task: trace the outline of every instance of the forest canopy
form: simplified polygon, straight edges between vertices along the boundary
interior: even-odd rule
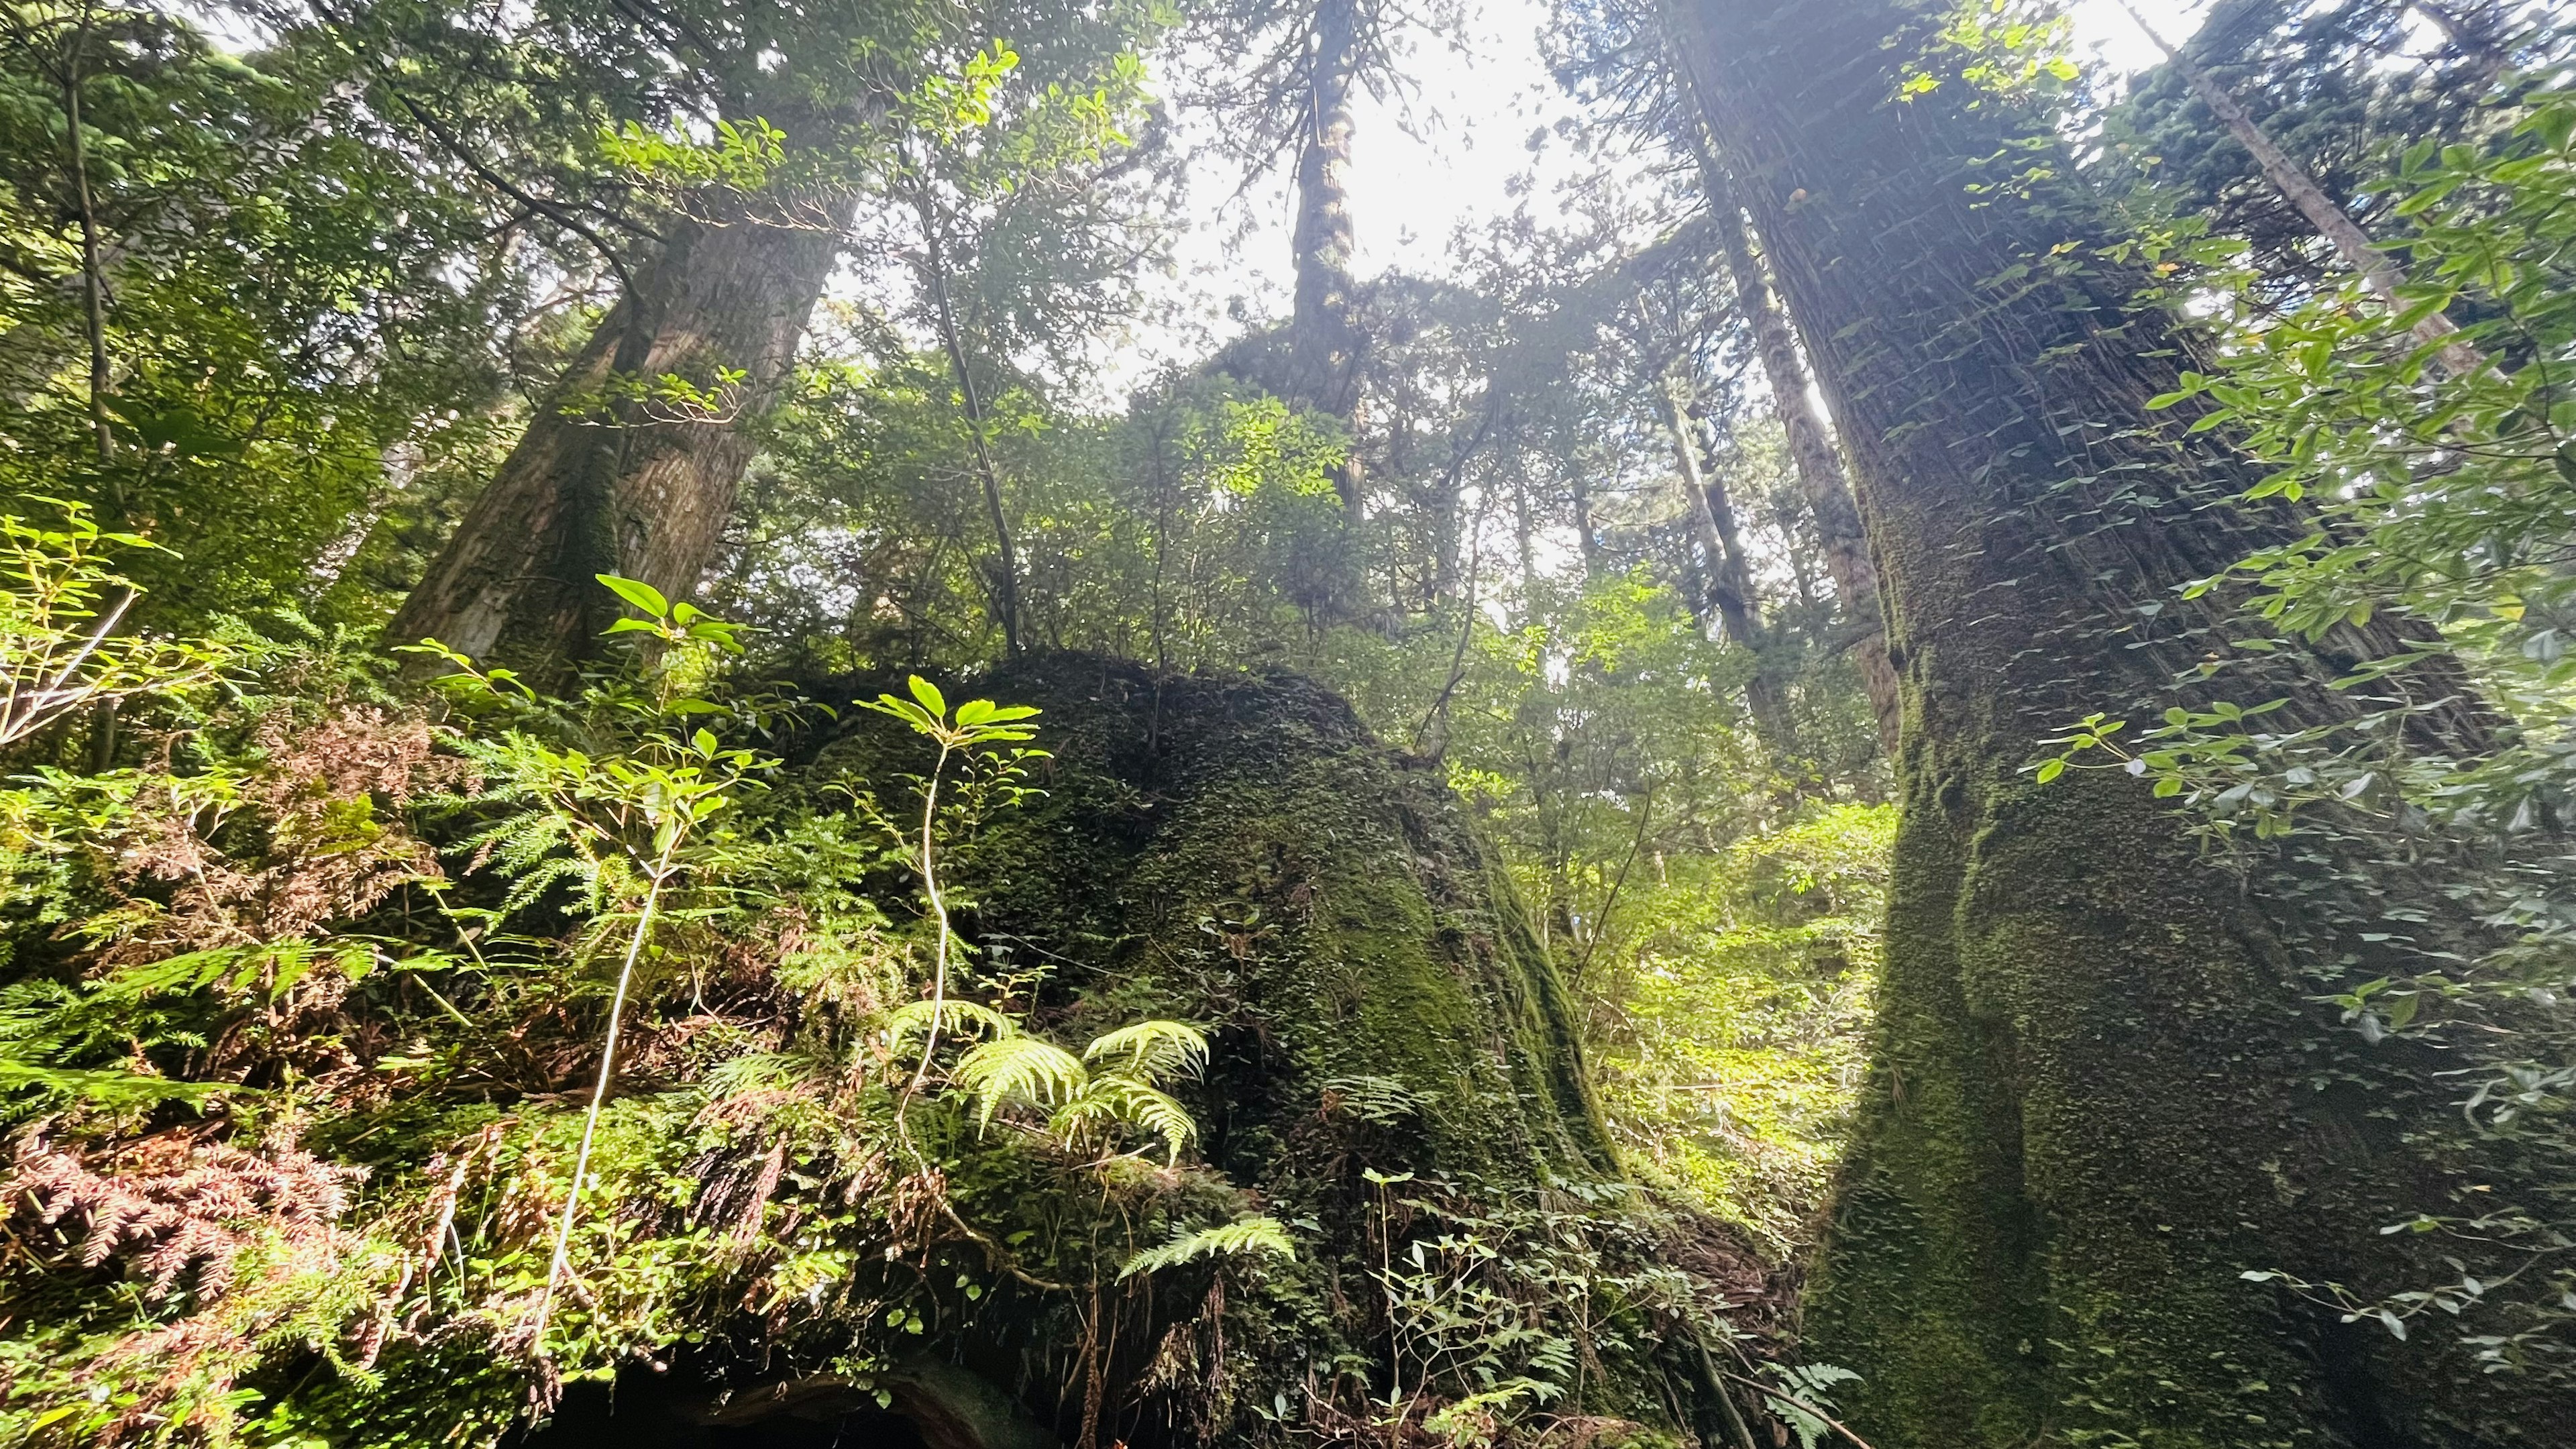
[[[875,1443],[895,1449],[1789,1449],[2502,1449],[2576,1441],[2576,96],[2568,17],[2518,0],[1707,0],[1403,7],[1367,0],[531,0],[0,0],[0,1432],[35,1447]],[[1370,148],[1427,158],[1390,187]]]

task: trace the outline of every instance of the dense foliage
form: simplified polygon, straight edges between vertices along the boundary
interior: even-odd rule
[[[1019,1414],[1071,1445],[1913,1442],[1843,1366],[1798,1360],[1798,1287],[1855,1191],[1839,1165],[1864,1098],[1904,1102],[1903,1001],[1880,1015],[1900,811],[1958,810],[1926,657],[1871,562],[1937,551],[1871,493],[1842,336],[1813,335],[1763,178],[1729,154],[1691,37],[1724,7],[1556,6],[1542,46],[1589,120],[1582,177],[1461,230],[1436,273],[1352,276],[1345,166],[1355,94],[1399,95],[1461,14],[1260,3],[181,5],[6,0],[0,24],[0,1220],[0,1431],[34,1444],[492,1444],[551,1414],[571,1434],[627,1393],[714,1416],[736,1391],[816,1384],[835,1416]],[[2056,6],[1982,0],[1922,11],[1889,93],[1847,98],[2014,139],[1947,178],[2022,231],[2110,227],[1977,282],[1980,313],[2115,276],[2189,369],[2102,453],[2226,449],[2193,494],[2132,463],[2032,502],[2075,558],[2102,520],[2240,504],[2268,522],[2153,599],[2100,573],[2095,624],[2037,640],[2093,717],[1988,721],[1974,767],[2036,790],[2138,793],[2197,850],[2137,866],[2177,899],[2331,861],[2321,916],[2357,945],[2298,961],[2307,1061],[2408,1053],[2445,1117],[2407,1142],[2471,1182],[2449,1209],[2386,1222],[2390,1273],[2347,1284],[2249,1256],[2230,1273],[2344,1329],[2455,1338],[2508,1395],[2576,1376],[2569,866],[2576,117],[2562,18],[2501,5],[2230,1],[2126,93],[2070,56]],[[1153,327],[1192,174],[1242,182],[1294,155],[1296,310],[1106,394],[1104,362]],[[2396,263],[2399,295],[2369,285],[2206,102],[2215,83]],[[469,552],[539,539],[573,644],[534,652]],[[2181,674],[2138,691],[2133,644],[2189,627]],[[789,353],[728,359],[714,324],[756,311]],[[488,647],[386,635],[427,598]]]

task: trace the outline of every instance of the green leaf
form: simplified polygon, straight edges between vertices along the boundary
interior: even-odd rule
[[[2059,777],[2067,767],[2067,761],[2061,757],[2042,762],[2036,772],[2036,779],[2038,783],[2046,784]]]
[[[943,694],[937,687],[919,675],[911,675],[908,681],[909,688],[913,696],[930,715],[934,722],[945,720],[948,710]]]
[[[2576,132],[2576,104],[2560,103],[2543,107],[2516,129],[2532,134],[2546,148],[2553,151],[2565,149]]]
[[[904,721],[917,732],[924,734],[935,734],[940,727],[938,721],[918,704],[883,693],[875,701],[853,701],[857,707],[892,716]]]
[[[602,573],[595,576],[598,581],[632,606],[658,619],[668,616],[671,611],[671,604],[660,591],[643,582],[610,574]]]

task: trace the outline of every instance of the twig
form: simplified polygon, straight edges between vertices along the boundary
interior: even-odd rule
[[[952,304],[939,222],[926,180],[916,188],[915,199],[925,241],[925,266],[933,293],[941,337],[961,394],[983,492],[997,542],[995,603],[1001,616],[1006,652],[1015,655],[1021,648],[1015,550],[1004,509],[999,476],[987,442],[985,413],[971,374]]]
[[[1719,1368],[1720,1376],[1755,1388],[1769,1397],[1774,1398],[1816,1418],[1849,1440],[1860,1449],[1873,1449],[1870,1445],[1853,1431],[1816,1406],[1778,1387]]]
[[[585,1118],[584,1129],[573,1175],[530,1340],[533,1350],[542,1358],[544,1350],[543,1337],[558,1282],[567,1265],[569,1236],[573,1227],[606,1091],[613,1080],[615,1057],[634,968],[646,938],[661,890],[669,875],[670,851],[657,864],[619,975],[605,1038],[601,1066]]]

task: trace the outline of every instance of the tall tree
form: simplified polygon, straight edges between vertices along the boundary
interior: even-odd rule
[[[576,660],[597,646],[597,573],[616,572],[684,597],[716,557],[763,417],[781,395],[809,315],[836,262],[858,197],[882,188],[902,137],[936,148],[987,124],[1016,59],[993,40],[1003,27],[1126,36],[1151,23],[1140,7],[1015,7],[990,13],[840,3],[794,10],[707,0],[695,5],[550,9],[508,39],[515,53],[557,45],[584,56],[592,72],[638,76],[639,110],[608,154],[642,175],[646,216],[623,224],[649,237],[641,262],[620,262],[600,228],[583,227],[620,278],[619,298],[392,625],[396,638],[434,635],[474,656],[499,653],[530,664]],[[1042,106],[1077,107],[1132,59],[1101,58],[1095,45],[1058,46],[1081,64],[1040,72],[1029,93]],[[405,92],[397,102],[435,136],[445,130],[431,102]],[[521,191],[500,164],[476,168],[494,188]],[[702,145],[684,139],[712,118],[721,141]],[[893,203],[917,214],[917,196]]]
[[[2316,199],[2342,211],[2360,230],[2389,240],[2402,236],[2405,221],[2389,213],[2398,197],[2372,186],[2382,152],[2426,140],[2466,141],[2479,131],[2490,85],[2507,65],[2542,76],[2565,58],[2576,27],[2540,6],[2522,12],[2496,0],[2430,5],[2394,0],[2219,0],[2180,49],[2183,57],[2142,76],[2131,96],[2105,113],[2094,160],[2105,178],[2143,180],[2162,190],[2168,201],[2208,214],[2219,231],[2248,238],[2263,269],[2296,285],[2310,285],[2341,262],[2320,253]],[[2262,161],[2243,136],[2254,129],[2279,158]],[[2300,200],[2301,186],[2280,184],[2290,170],[2312,182],[2316,198]],[[2215,113],[2211,95],[2242,113],[2241,122]],[[2426,26],[2445,43],[2425,48]]]
[[[1357,99],[1363,91],[1385,94],[1404,83],[1394,64],[1398,30],[1405,25],[1452,28],[1459,22],[1453,0],[1403,14],[1380,0],[1220,0],[1198,11],[1202,37],[1216,48],[1246,57],[1246,63],[1205,83],[1204,99],[1218,117],[1224,146],[1255,166],[1267,166],[1283,155],[1293,157],[1293,310],[1280,352],[1254,368],[1257,380],[1294,402],[1340,419],[1355,430],[1364,422],[1362,371],[1368,344],[1352,262],[1355,232],[1348,191]],[[1354,518],[1364,493],[1364,470],[1356,454],[1337,471],[1336,487]]]
[[[2186,52],[2175,49],[2130,6],[2123,7],[2219,121],[2255,161],[2262,175],[2387,307],[2402,313],[2408,309],[2408,300],[2401,295],[2406,281],[2395,260],[2375,245],[2369,235],[2255,122],[2242,103]],[[2419,340],[2436,349],[2443,365],[2455,373],[2473,372],[2485,362],[2480,350],[2458,336],[2459,328],[2437,307],[2417,318],[2411,328]]]
[[[2024,769],[2041,740],[2106,703],[2164,705],[2183,671],[2222,666],[2186,704],[2285,698],[2290,717],[2343,718],[2372,704],[2320,687],[2356,659],[2397,648],[2382,625],[2318,645],[2254,638],[2221,599],[2173,592],[2298,523],[2228,503],[2251,479],[2217,436],[2163,434],[2147,402],[2173,387],[2187,340],[2142,291],[2044,111],[1992,83],[2017,71],[1977,52],[1941,11],[1888,0],[1703,0],[1680,13],[1674,37],[1844,435],[1879,559],[1910,720],[1874,1071],[1808,1310],[1813,1354],[1859,1371],[1851,1423],[1879,1449],[2044,1443],[2495,1445],[2566,1440],[2576,1408],[2476,1370],[2458,1342],[2401,1341],[2245,1275],[2265,1271],[2376,1290],[2431,1256],[2382,1232],[2475,1183],[2412,1133],[2452,1110],[2433,1063],[2336,1028],[2309,1001],[2384,964],[2389,946],[2351,930],[2334,907],[2346,863],[2289,849],[2261,855],[2240,882],[2213,875],[2180,821],[2125,773],[2077,771],[2043,785]],[[2415,713],[2415,728],[2473,750],[2477,721],[2459,706]]]
[[[1355,236],[1347,183],[1354,129],[1353,102],[1363,54],[1360,0],[1320,0],[1315,9],[1304,82],[1305,94],[1297,145],[1294,298],[1290,332],[1289,380],[1293,397],[1348,422],[1358,402],[1359,370],[1364,340],[1356,315],[1356,282],[1351,269]],[[1360,477],[1354,465],[1345,465],[1345,505],[1355,503]]]
[[[1734,505],[1725,480],[1704,467],[1696,395],[1686,378],[1669,371],[1662,380],[1660,400],[1665,427],[1671,439],[1686,512],[1702,544],[1708,605],[1717,615],[1725,637],[1754,657],[1756,666],[1746,682],[1746,701],[1757,726],[1773,750],[1793,750],[1792,731],[1776,682],[1763,667],[1767,641],[1753,579]]]
[[[676,598],[689,595],[718,550],[742,475],[757,445],[752,426],[773,406],[793,364],[808,316],[839,252],[837,225],[782,225],[735,203],[718,216],[673,218],[659,253],[641,269],[540,409],[490,486],[480,494],[389,627],[396,641],[433,637],[476,658],[506,657],[542,668],[585,657],[615,613],[592,578],[604,572],[639,579]],[[677,395],[676,403],[632,392],[638,384]]]
[[[1747,319],[1803,494],[1814,517],[1826,567],[1844,609],[1860,632],[1851,646],[1878,725],[1882,747],[1892,761],[1898,752],[1902,710],[1899,685],[1889,657],[1876,568],[1830,429],[1808,395],[1808,378],[1792,328],[1746,235],[1743,213],[1723,172],[1711,162],[1702,172],[1739,309]]]

